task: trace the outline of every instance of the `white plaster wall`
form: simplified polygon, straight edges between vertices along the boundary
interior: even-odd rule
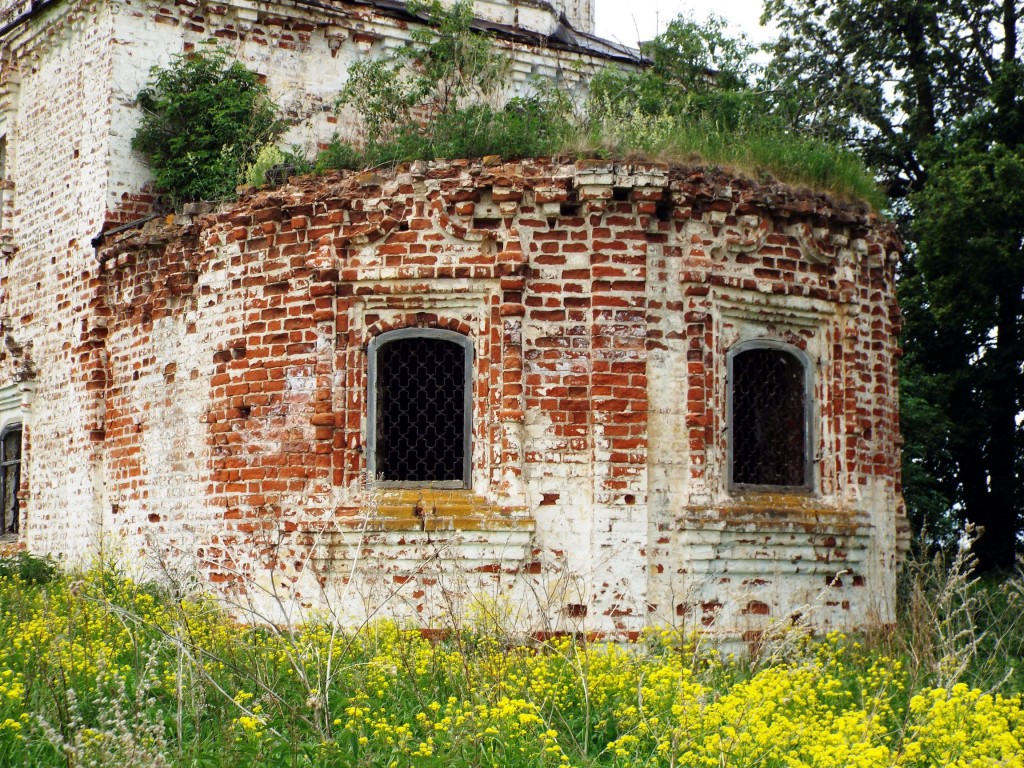
[[[18,16],[29,11],[33,4],[31,0],[3,0],[0,4],[0,24],[4,24],[8,23]]]
[[[186,560],[192,566],[198,542],[205,540],[215,514],[208,494],[210,451],[205,421],[212,371],[212,338],[188,330],[195,315],[188,313],[185,320],[165,317],[155,320],[146,345],[132,344],[129,338],[111,339],[124,349],[136,348],[136,357],[122,360],[112,373],[124,397],[138,405],[133,419],[139,436],[138,465],[142,474],[136,489],[122,483],[110,490],[102,513],[103,529],[121,541],[133,564],[142,565],[152,573]],[[135,379],[133,369],[144,372]]]
[[[473,4],[476,15],[481,18],[510,26],[515,26],[550,35],[559,22],[559,16],[564,14],[574,29],[583,32],[593,32],[594,24],[593,0],[475,0]],[[456,0],[443,0],[450,6]]]
[[[125,0],[111,4],[115,33],[108,205],[114,210],[126,195],[140,190],[149,177],[141,158],[129,148],[140,117],[133,98],[146,83],[151,66],[163,66],[188,47],[215,42],[265,78],[272,96],[293,126],[280,143],[299,146],[311,158],[336,133],[350,139],[359,136],[363,128],[351,107],[335,115],[334,101],[347,80],[347,71],[353,62],[376,58],[407,44],[409,37],[406,23],[372,13],[362,5],[333,14],[274,4],[252,6],[239,2],[182,4],[171,10],[149,0]],[[607,66],[606,60],[551,48],[533,47],[496,40],[497,46],[513,59],[509,80],[500,100],[530,93],[537,82],[557,83],[578,100],[585,98],[585,76]],[[309,32],[286,31],[278,23],[285,18],[309,27]],[[522,3],[522,9],[551,16],[549,6]],[[503,2],[495,6],[502,13],[517,9]],[[213,37],[216,29],[229,35]]]
[[[109,48],[111,17],[103,7],[95,8],[88,22],[75,17],[75,8],[62,7],[47,14],[52,33],[13,49],[18,93],[12,112],[6,115],[10,175],[15,184],[12,228],[17,254],[0,265],[9,286],[3,300],[11,336],[32,341],[31,358],[47,362],[39,366],[33,419],[40,433],[52,436],[33,445],[27,474],[31,479],[29,509],[47,510],[28,520],[24,539],[34,551],[61,551],[73,558],[82,555],[94,542],[98,497],[102,495],[102,474],[96,472],[95,454],[83,425],[90,406],[85,392],[70,383],[76,374],[76,359],[67,351],[78,347],[88,324],[84,312],[95,264],[90,241],[104,222],[107,160],[109,139],[111,63]],[[39,297],[48,297],[47,306],[39,304]]]

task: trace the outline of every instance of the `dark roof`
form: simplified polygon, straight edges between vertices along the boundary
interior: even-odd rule
[[[502,38],[528,45],[548,47],[615,61],[640,64],[645,61],[640,52],[627,46],[600,38],[595,35],[574,29],[564,14],[557,14],[558,23],[553,33],[548,35],[523,27],[503,24],[482,19],[474,20],[473,28]],[[385,16],[423,24],[427,23],[426,13],[413,14],[408,11],[405,0],[292,0],[296,5],[333,12],[345,11],[355,6],[374,10]],[[24,11],[10,19],[0,28],[1,37],[43,11],[56,5],[63,0],[31,0],[20,4]],[[536,5],[549,8],[554,15],[558,13],[551,5],[543,0],[530,0]],[[9,6],[8,11],[13,11],[20,5],[16,2]]]
[[[551,47],[597,57],[640,64],[645,60],[638,50],[574,29],[564,14],[560,14],[548,3],[543,0],[530,0],[533,4],[550,9],[559,21],[554,33],[548,35],[523,27],[503,24],[479,18],[474,21],[472,28],[525,44]],[[416,14],[410,13],[404,0],[305,0],[294,0],[298,5],[334,10],[343,10],[346,5],[372,8],[383,15],[424,24],[428,23],[428,16],[425,12]]]

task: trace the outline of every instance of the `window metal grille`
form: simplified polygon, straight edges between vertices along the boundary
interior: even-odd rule
[[[19,531],[19,507],[18,494],[20,486],[22,428],[18,427],[7,430],[0,438],[0,505],[0,534]]]
[[[372,477],[387,485],[431,485],[437,487],[470,487],[471,380],[472,348],[469,339],[459,334],[433,329],[403,329],[376,337],[370,348],[369,405],[369,467]]]
[[[7,175],[7,136],[0,136],[0,182],[6,181]],[[4,226],[5,209],[6,199],[7,196],[2,187],[0,190],[0,226]]]
[[[731,362],[731,481],[733,485],[777,486],[788,487],[808,485],[806,370],[799,358],[785,351],[768,348],[755,348],[735,354]]]

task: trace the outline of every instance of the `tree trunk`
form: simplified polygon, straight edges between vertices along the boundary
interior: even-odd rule
[[[987,403],[988,445],[985,454],[986,484],[983,495],[968,511],[968,519],[985,527],[985,533],[976,546],[979,570],[1012,569],[1015,564],[1017,541],[1021,528],[1021,481],[1016,472],[1018,446],[1017,427],[1020,396],[1019,371],[1022,360],[1020,325],[1023,286],[1011,282],[999,292],[996,343],[989,362]]]

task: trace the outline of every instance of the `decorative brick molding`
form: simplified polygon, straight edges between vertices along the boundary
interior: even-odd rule
[[[899,479],[894,263],[900,246],[891,226],[861,208],[697,167],[535,160],[507,163],[421,162],[371,180],[357,173],[305,179],[175,223],[157,219],[104,240],[86,316],[97,317],[74,388],[102,400],[103,428],[82,459],[105,477],[96,515],[141,553],[192,553],[214,583],[236,590],[269,578],[302,604],[346,595],[349,616],[386,597],[389,611],[438,621],[454,589],[463,601],[484,593],[511,598],[538,628],[632,635],[651,623],[687,624],[741,639],[812,605],[819,626],[849,628],[891,622],[902,518]],[[377,334],[404,327],[443,328],[472,341],[472,489],[375,490],[366,480],[366,343]],[[759,340],[798,350],[808,366],[810,487],[788,492],[728,489],[727,356],[734,345]],[[64,468],[32,459],[32,476],[56,485]],[[55,525],[55,509],[29,510],[30,525]],[[52,421],[33,443],[59,440]],[[97,429],[71,417],[59,430]]]

